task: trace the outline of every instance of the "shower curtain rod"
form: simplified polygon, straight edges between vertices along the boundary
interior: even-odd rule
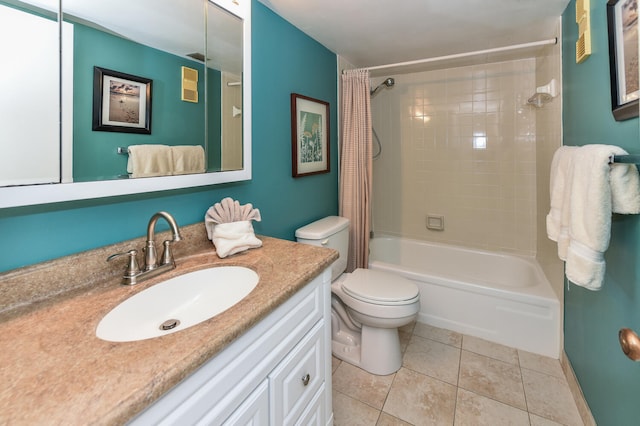
[[[507,51],[540,46],[556,44],[557,42],[557,38],[550,39],[508,46],[468,52],[443,56],[424,59],[390,64],[368,67],[364,67],[369,71],[413,65],[417,65],[426,63],[452,59],[462,58],[466,57]]]

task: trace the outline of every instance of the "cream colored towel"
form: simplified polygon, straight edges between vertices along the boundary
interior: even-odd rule
[[[146,145],[132,145],[128,147],[129,158],[128,159],[127,171],[134,178],[142,177],[163,176],[172,175],[173,171],[173,165],[172,152],[169,146],[163,145],[148,144]]]
[[[255,237],[253,227],[250,220],[216,224],[213,228],[212,237],[212,241],[215,246],[217,254],[220,258],[224,258],[229,255],[235,254],[253,248],[257,248],[262,246],[262,241]]]
[[[606,145],[585,145],[576,150],[573,156],[573,175],[571,184],[569,222],[570,238],[566,260],[566,276],[573,283],[592,290],[599,290],[603,284],[605,269],[604,253],[609,245],[611,229],[611,212],[628,213],[640,213],[640,181],[636,166],[627,164],[609,164],[610,155],[625,155],[625,151],[618,147]]]
[[[194,146],[173,146],[171,147],[173,162],[173,174],[177,175],[197,173],[205,173],[205,152],[202,146],[196,145]]]

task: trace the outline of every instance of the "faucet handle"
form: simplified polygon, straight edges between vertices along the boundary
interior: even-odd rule
[[[176,240],[165,240],[163,243],[164,250],[162,255],[161,262],[162,265],[171,264],[175,264],[173,257],[173,253],[171,247],[172,243]]]
[[[107,258],[107,262],[117,258],[124,256],[129,256],[128,263],[124,273],[124,279],[129,278],[134,276],[140,273],[140,271],[137,260],[137,250],[133,249],[127,252],[117,253],[112,255]]]

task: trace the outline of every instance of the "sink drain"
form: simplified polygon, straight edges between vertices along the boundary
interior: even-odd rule
[[[178,319],[170,319],[165,321],[160,325],[159,329],[165,331],[170,330],[176,327],[181,323]]]

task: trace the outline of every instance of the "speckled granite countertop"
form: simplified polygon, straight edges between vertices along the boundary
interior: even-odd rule
[[[222,260],[217,257],[201,223],[181,228],[184,240],[175,245],[177,269],[161,276],[128,288],[118,283],[125,264],[105,264],[106,255],[143,246],[142,238],[0,274],[0,359],[0,424],[122,424],[141,411],[285,301],[339,257],[336,251],[262,236],[263,246]],[[259,284],[246,298],[225,312],[196,326],[158,338],[126,343],[105,342],[95,337],[95,330],[102,317],[119,303],[134,294],[167,278],[213,265],[241,265],[254,269],[260,276]],[[155,241],[164,241],[160,234]]]

